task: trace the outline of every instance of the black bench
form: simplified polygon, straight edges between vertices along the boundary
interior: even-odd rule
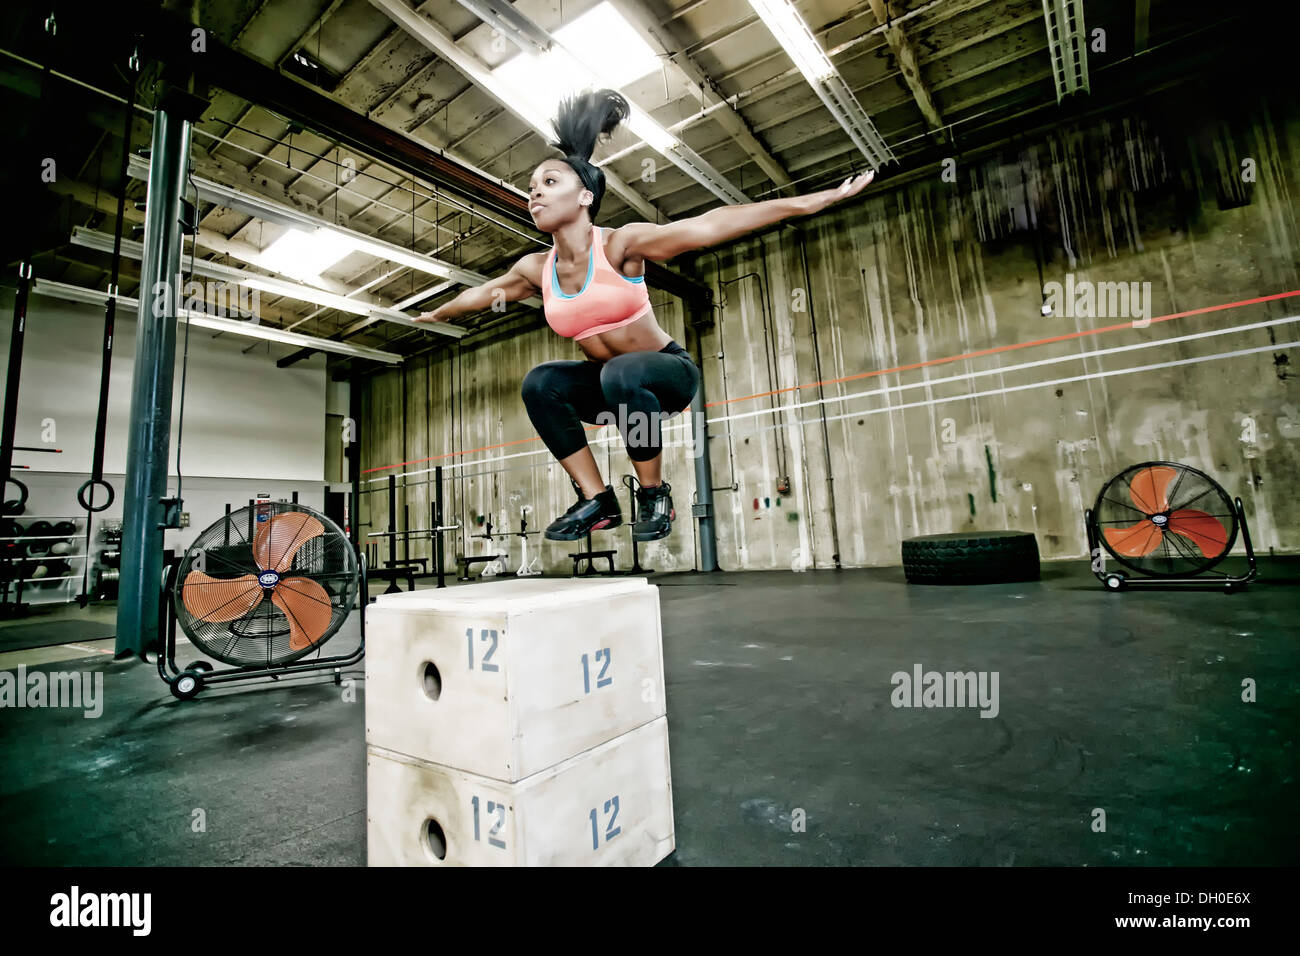
[[[570,553],[570,557],[573,562],[573,571],[571,576],[575,577],[579,576],[578,571],[579,563],[585,559],[588,567],[582,576],[600,575],[605,576],[611,576],[616,575],[613,558],[616,553],[615,549],[603,550],[589,550],[576,553]],[[605,559],[608,563],[608,572],[595,571],[593,562],[597,559]]]
[[[367,569],[367,578],[374,580],[390,580],[390,586],[385,590],[384,594],[400,593],[402,589],[398,585],[398,579],[406,579],[409,591],[415,591],[415,567],[407,565],[389,568],[375,568]]]
[[[458,580],[465,581],[473,579],[469,576],[470,567],[474,564],[481,563],[484,564],[495,561],[504,556],[497,554],[492,555],[472,556],[457,556],[456,561],[459,569]]]
[[[382,566],[401,568],[410,565],[418,565],[422,577],[426,572],[428,558],[424,557],[410,558],[384,561]]]

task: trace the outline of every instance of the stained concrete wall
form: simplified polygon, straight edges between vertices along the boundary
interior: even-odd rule
[[[1300,295],[1181,315],[1299,289],[1297,204],[1300,119],[1293,103],[1180,104],[1175,94],[1141,109],[1076,123],[934,169],[856,204],[697,257],[693,271],[716,291],[715,322],[702,336],[722,569],[897,565],[901,539],[914,534],[1010,528],[1034,531],[1045,558],[1079,558],[1087,554],[1082,515],[1108,478],[1135,462],[1172,459],[1204,470],[1244,501],[1258,550],[1295,551],[1300,545],[1300,405],[1293,371],[1298,322],[1246,329],[1241,326],[1300,315]],[[465,346],[456,362],[437,356],[372,380],[362,450],[367,466],[484,448],[444,463],[471,461],[454,486],[455,510],[467,523],[488,512],[518,528],[518,505],[534,506],[530,527],[541,527],[571,502],[568,481],[534,440],[517,391],[531,365],[576,351],[542,327]],[[648,547],[641,563],[662,570],[695,566],[694,528],[683,516],[671,540]],[[679,450],[664,470],[685,516],[694,490],[689,459]],[[1125,283],[1142,298],[1091,305],[1076,297],[1086,283]],[[659,292],[655,302],[664,327],[685,342],[681,304]],[[617,439],[599,457],[607,475],[631,472]],[[568,570],[565,547],[546,544],[547,570]],[[412,527],[425,527],[426,500],[411,487]],[[627,532],[614,532],[621,568],[631,564]],[[1045,288],[1062,285],[1051,315],[1042,315]],[[486,542],[466,537],[461,546],[480,554]]]

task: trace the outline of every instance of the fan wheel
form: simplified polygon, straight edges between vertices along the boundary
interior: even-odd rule
[[[189,700],[196,696],[203,687],[203,681],[200,675],[190,670],[186,670],[176,677],[170,686],[171,694],[181,700]]]
[[[1120,565],[1147,576],[1168,578],[1192,576],[1209,570],[1230,554],[1238,532],[1238,517],[1234,505],[1222,487],[1205,473],[1184,464],[1157,461],[1133,465],[1111,479],[1102,489],[1092,510],[1092,529],[1096,539]],[[1123,587],[1123,580],[1113,585],[1108,576],[1107,585],[1115,591]]]

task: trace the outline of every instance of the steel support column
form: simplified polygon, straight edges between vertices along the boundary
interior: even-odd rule
[[[706,415],[706,398],[701,326],[711,323],[710,299],[685,301],[688,331],[694,340],[696,358],[701,370],[699,389],[691,404],[693,445],[692,454],[694,461],[696,485],[696,500],[692,508],[692,516],[698,523],[700,554],[700,571],[718,571],[712,489],[713,481]]]
[[[161,501],[167,488],[176,340],[177,284],[181,255],[180,200],[188,169],[192,122],[201,114],[202,101],[173,86],[164,92],[154,118],[134,364],[125,483],[121,565],[115,653],[120,657],[158,647],[160,598],[162,582],[164,511]]]

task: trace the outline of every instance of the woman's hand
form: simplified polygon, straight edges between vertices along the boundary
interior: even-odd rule
[[[441,306],[431,311],[423,313],[413,319],[416,322],[432,323],[449,321],[448,317],[443,314]]]
[[[802,197],[806,202],[809,214],[819,212],[832,205],[855,195],[863,189],[874,180],[874,169],[854,177],[848,177],[838,188],[825,190]]]

